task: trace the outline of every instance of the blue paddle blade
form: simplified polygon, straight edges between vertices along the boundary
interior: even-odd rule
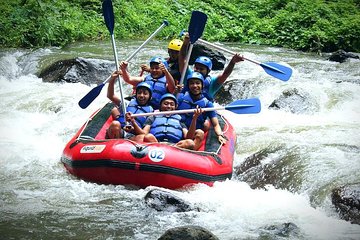
[[[207,15],[205,13],[198,11],[193,11],[192,14],[190,21],[188,32],[189,34],[191,44],[194,44],[201,36],[204,30],[206,23],[207,19]]]
[[[260,65],[265,71],[267,73],[270,75],[283,81],[288,81],[290,78],[292,74],[292,69],[290,68],[274,62],[268,62],[266,63],[260,63]]]
[[[78,103],[79,106],[83,109],[87,108],[91,103],[100,93],[102,89],[105,84],[103,83],[95,87],[82,98]]]
[[[259,113],[261,110],[261,104],[259,99],[257,98],[250,98],[252,99],[237,100],[233,102],[226,106],[225,105],[225,110],[228,110],[234,113],[239,114],[246,114]]]
[[[112,2],[111,0],[104,0],[102,4],[103,15],[104,17],[105,23],[110,33],[110,35],[113,35],[114,25],[114,16]]]

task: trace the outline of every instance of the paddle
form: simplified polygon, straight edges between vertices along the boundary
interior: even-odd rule
[[[107,79],[98,85],[96,86],[85,95],[78,103],[80,107],[84,109],[88,107],[91,103],[100,93],[105,84],[110,80],[111,76],[111,74]],[[143,47],[144,46],[158,33],[163,27],[168,26],[169,23],[165,20],[159,28],[153,33],[135,50],[125,61],[129,62]],[[105,21],[106,25],[110,24],[110,27],[114,25],[111,20],[112,19],[108,19],[110,20],[109,22]],[[106,0],[103,2],[112,2]]]
[[[244,57],[242,57],[246,60],[261,66],[265,71],[268,74],[274,77],[283,81],[288,81],[290,78],[292,74],[292,69],[286,66],[273,62],[260,63],[260,62]],[[234,52],[217,45],[211,43],[201,39],[197,39],[198,41],[199,42],[217,49],[228,53],[233,55],[237,53]]]
[[[200,38],[204,30],[206,23],[207,19],[207,15],[199,11],[193,11],[192,14],[189,25],[188,30],[189,35],[190,39],[190,44],[185,60],[185,65],[183,69],[182,70],[180,81],[181,82],[178,83],[183,84],[189,61],[194,43]]]
[[[259,99],[257,98],[251,98],[253,99],[249,99],[237,100],[225,106],[216,107],[208,108],[204,108],[201,110],[208,111],[223,110],[227,110],[232,112],[236,114],[252,114],[259,113],[261,110],[261,104]],[[162,112],[163,111],[147,113],[134,114],[130,115],[135,118],[136,117],[150,116],[161,115],[168,115],[179,114],[190,113],[194,112],[194,109],[186,109],[182,110],[178,110]]]

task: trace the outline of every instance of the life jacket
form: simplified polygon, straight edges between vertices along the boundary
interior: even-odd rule
[[[204,80],[204,84],[203,86],[202,93],[208,100],[213,101],[213,100],[212,96],[211,98],[209,94],[211,79],[212,78],[208,75]],[[186,79],[186,83],[185,81],[184,87],[181,92],[184,93],[189,92],[189,89],[188,84]]]
[[[150,102],[150,103],[154,109],[159,109],[160,105],[160,99],[163,94],[167,93],[166,82],[166,78],[167,77],[163,76],[157,79],[152,78],[151,75],[152,74],[150,74],[145,77],[144,82],[148,83],[152,89],[152,98]]]
[[[174,143],[176,143],[183,139],[183,133],[182,128],[180,123],[181,121],[181,116],[177,114],[178,115],[160,115],[154,116],[154,121],[151,126],[150,131],[157,139],[159,142],[164,141]]]
[[[132,98],[130,102],[128,104],[126,108],[126,111],[134,114],[139,113],[146,113],[153,112],[153,108],[149,105],[141,106],[139,105],[136,98]],[[146,120],[146,117],[136,117],[135,119],[137,123],[140,127],[142,127]],[[120,109],[120,115],[117,119],[120,123],[122,127],[125,126],[125,119],[124,115]]]
[[[187,109],[195,109],[197,105],[201,108],[206,108],[208,105],[209,101],[203,94],[202,96],[199,100],[195,101],[192,99],[189,92],[186,92],[185,94],[180,97],[178,109],[180,110]],[[193,113],[185,113],[187,114],[182,114],[182,120],[186,125],[189,129],[191,122],[193,118]],[[197,118],[196,129],[202,129],[205,121],[206,119],[206,115],[202,114]]]

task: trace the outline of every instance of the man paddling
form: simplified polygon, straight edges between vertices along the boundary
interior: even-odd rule
[[[196,59],[194,65],[194,69],[192,70],[189,68],[187,69],[185,77],[185,81],[182,87],[183,87],[181,92],[184,93],[189,90],[187,86],[186,80],[187,76],[191,74],[194,71],[199,72],[203,75],[204,79],[203,93],[205,97],[212,101],[217,93],[220,89],[224,83],[231,74],[234,68],[235,64],[239,62],[244,61],[244,58],[238,54],[234,54],[232,58],[222,73],[216,76],[210,76],[209,74],[212,69],[212,62],[209,58],[205,56],[201,56]],[[185,33],[184,41],[179,54],[179,64],[181,72],[185,66],[185,60],[187,52],[188,47],[190,43],[189,34]]]

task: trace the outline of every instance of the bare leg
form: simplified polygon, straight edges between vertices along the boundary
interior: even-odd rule
[[[175,144],[175,146],[186,149],[194,150],[195,144],[193,140],[189,139],[184,139],[186,140],[182,140]]]
[[[198,129],[195,131],[194,144],[194,150],[198,150],[200,147],[204,138],[204,131],[200,130],[202,129]]]
[[[107,130],[107,132],[108,138],[113,139],[113,138],[116,139],[121,138],[121,125],[119,121],[115,120],[113,121],[112,122]]]
[[[145,135],[143,141],[146,142],[158,142],[158,141],[154,135],[150,133],[149,133]]]
[[[116,120],[120,114],[120,113],[117,107],[115,107],[111,110],[111,114],[114,120]]]
[[[145,134],[138,134],[140,135],[135,135],[135,136],[130,139],[137,142],[144,142],[144,140]]]
[[[211,121],[207,120],[204,122],[203,131],[206,132],[210,129],[210,127],[211,123],[209,122]]]

